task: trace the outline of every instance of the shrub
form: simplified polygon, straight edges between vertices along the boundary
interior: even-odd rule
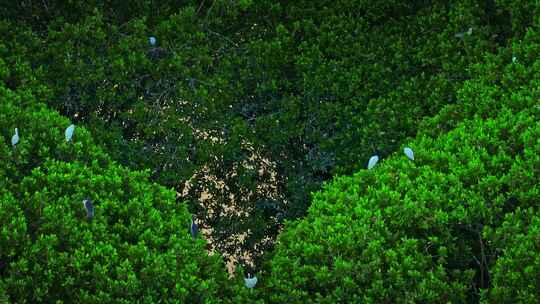
[[[497,248],[499,256],[495,264],[491,269],[492,287],[484,292],[483,297],[484,303],[518,302],[529,303],[534,303],[540,301],[540,291],[539,293],[540,282],[538,278],[538,273],[540,273],[540,261],[538,254],[540,248],[539,244],[540,226],[540,216],[536,205],[535,208],[522,209],[518,207],[516,211],[507,215],[503,224],[496,229],[489,230],[486,234],[493,239],[493,247]]]
[[[539,139],[538,76],[539,61],[532,55],[538,47],[536,29],[530,27],[522,44],[514,44],[513,50],[521,60],[513,64],[506,50],[485,57],[484,62],[473,67],[476,77],[466,82],[458,92],[459,102],[445,107],[436,117],[425,120],[417,137],[410,145],[415,152],[415,161],[411,162],[401,154],[385,159],[372,170],[362,170],[351,176],[338,177],[315,195],[307,217],[303,220],[289,223],[279,238],[277,246],[265,270],[266,280],[259,295],[271,302],[399,302],[535,302],[538,298],[539,284],[535,277],[538,272],[537,238],[540,150]]]
[[[307,218],[297,223],[292,223],[280,237],[275,254],[271,260],[265,293],[271,302],[301,302],[307,299],[312,302],[353,302],[357,301],[380,302],[466,302],[477,301],[481,289],[489,288],[489,270],[498,261],[496,251],[498,247],[484,234],[486,226],[495,229],[501,226],[505,215],[519,208],[535,207],[538,190],[534,185],[538,184],[538,172],[527,174],[530,168],[538,165],[539,146],[520,134],[525,133],[532,138],[538,135],[538,115],[526,110],[516,114],[505,108],[498,117],[485,120],[468,120],[449,133],[437,139],[420,138],[412,145],[417,155],[414,164],[403,156],[390,158],[371,171],[360,171],[352,177],[340,177],[315,196]]]
[[[229,281],[220,255],[209,256],[205,251],[205,242],[200,239],[193,240],[189,232],[190,217],[184,204],[175,203],[175,192],[148,181],[148,172],[131,171],[113,162],[100,148],[96,147],[87,130],[77,126],[72,142],[65,141],[63,132],[69,121],[34,101],[32,94],[19,95],[0,85],[0,127],[4,139],[11,139],[13,127],[18,127],[21,140],[14,148],[8,140],[0,141],[0,152],[3,156],[0,160],[0,298],[4,293],[10,301],[21,303],[50,302],[118,303],[191,302],[207,302],[230,298],[235,282]],[[94,200],[95,217],[88,221],[82,202],[85,197]]]
[[[450,2],[350,1],[225,1],[161,3],[159,12],[148,17],[151,1],[136,1],[129,9],[115,14],[119,2],[96,3],[26,2],[0,8],[0,31],[4,38],[0,46],[0,100],[0,123],[5,141],[0,146],[0,220],[0,296],[22,302],[51,301],[111,302],[155,301],[232,302],[493,302],[538,301],[538,178],[539,166],[538,89],[539,79],[537,5],[520,1]],[[184,203],[174,201],[174,192],[148,182],[150,178],[181,193],[206,228],[212,228],[212,241],[224,254],[240,256],[248,249],[258,265],[284,220],[303,217],[310,203],[309,194],[333,176],[357,172],[376,149],[383,160],[375,169],[337,178],[314,196],[307,218],[289,223],[261,273],[257,290],[237,289],[243,270],[237,270],[237,281],[227,281],[219,257],[203,254],[204,242],[192,240],[187,233],[189,218]],[[73,144],[62,141],[64,127],[70,123],[34,100],[44,100],[79,125]],[[96,218],[87,222],[80,201],[87,196],[95,200]],[[408,137],[417,160],[391,155]],[[118,162],[143,172],[131,171],[117,164],[90,140],[89,132]],[[19,126],[22,139],[15,149],[8,144],[14,126]],[[148,46],[148,36],[157,36],[158,47]],[[211,200],[199,202],[201,194],[209,194]],[[53,10],[39,10],[48,3]]]

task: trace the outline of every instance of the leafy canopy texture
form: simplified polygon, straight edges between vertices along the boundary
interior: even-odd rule
[[[70,122],[35,101],[30,92],[14,92],[0,85],[0,128],[4,140],[0,141],[0,256],[0,295],[15,303],[66,302],[91,303],[129,303],[184,302],[202,303],[230,297],[234,282],[228,280],[224,265],[219,255],[208,256],[203,239],[193,240],[189,233],[190,216],[185,205],[176,203],[175,192],[148,181],[148,172],[131,171],[113,162],[100,148],[96,147],[85,128],[77,127],[70,143],[64,139],[64,129]],[[95,210],[94,218],[88,220],[82,200],[91,197]],[[14,126],[19,128],[20,142],[14,149],[8,141]]]
[[[97,143],[105,147],[111,156],[120,163],[135,169],[150,169],[152,180],[177,190],[190,205],[190,210],[200,220],[201,228],[209,228],[212,245],[224,254],[238,258],[245,266],[244,255],[257,265],[261,264],[262,254],[270,249],[284,221],[303,217],[311,201],[310,194],[336,174],[350,174],[363,168],[377,148],[381,159],[395,151],[405,139],[415,135],[419,121],[425,116],[435,115],[446,104],[455,103],[457,90],[471,75],[466,68],[485,53],[507,42],[497,24],[491,21],[494,14],[476,1],[389,1],[228,1],[139,1],[125,9],[118,9],[122,1],[108,1],[106,6],[97,1],[79,2],[52,1],[46,9],[38,2],[14,4],[3,13],[6,19],[0,30],[6,42],[6,57],[12,62],[21,61],[15,56],[24,56],[36,79],[49,87],[47,104],[90,130]],[[474,30],[460,39],[454,35],[469,28]],[[10,78],[13,87],[28,79]],[[149,37],[156,37],[156,45],[149,44]]]
[[[520,63],[513,62],[506,49],[495,55],[486,55],[483,63],[473,66],[477,76],[465,83],[458,93],[459,103],[445,107],[436,117],[424,121],[425,128],[410,145],[415,153],[415,161],[409,160],[399,151],[370,170],[362,170],[353,175],[337,178],[316,195],[305,219],[289,223],[279,238],[277,247],[266,267],[268,279],[260,296],[273,303],[422,303],[461,303],[465,302],[506,303],[524,302],[533,303],[540,301],[539,256],[540,140],[540,95],[538,90],[540,62],[535,54],[539,48],[537,27],[527,30],[523,43],[515,44],[512,51],[518,56]]]
[[[540,115],[540,4],[527,0],[404,1],[328,0],[314,1],[161,1],[139,0],[123,10],[125,0],[91,1],[15,1],[0,8],[0,132],[5,141],[0,141],[0,295],[18,303],[54,302],[121,303],[188,302],[329,303],[540,303],[539,231]],[[184,200],[213,247],[226,256],[237,258],[258,279],[254,289],[244,288],[241,270],[228,282],[220,256],[206,254],[203,239],[189,235],[190,219]],[[93,218],[88,220],[82,201],[88,197],[93,203]],[[71,140],[65,140],[63,131],[73,122],[76,126]],[[365,171],[369,157],[378,155],[377,165]],[[415,153],[409,160],[402,152],[406,145]],[[12,147],[13,128],[18,128],[19,140]],[[285,222],[275,250],[270,249]]]

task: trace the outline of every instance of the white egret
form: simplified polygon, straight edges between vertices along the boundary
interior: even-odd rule
[[[405,147],[404,150],[405,155],[410,159],[414,161],[414,153],[412,149],[408,147]]]
[[[75,126],[76,125],[72,124],[66,128],[65,133],[65,137],[68,142],[72,139],[75,127]]]
[[[83,202],[83,204],[86,210],[87,214],[87,219],[91,220],[94,216],[94,207],[92,201],[89,199],[84,199]]]
[[[255,275],[252,279],[251,276],[248,272],[248,278],[245,278],[245,286],[248,288],[252,288],[256,285],[257,281],[257,277]]]
[[[194,240],[197,236],[198,232],[198,227],[196,223],[192,220],[191,225],[191,229],[190,227],[191,234]]]
[[[12,137],[11,142],[13,147],[14,145],[14,148],[19,141],[20,140],[18,132],[18,128],[15,128],[15,133]]]
[[[155,45],[157,41],[155,37],[151,36],[150,38],[149,36],[149,43],[153,46]]]
[[[467,31],[463,32],[456,33],[455,36],[457,38],[463,39],[465,36],[466,35],[470,35],[468,36],[472,35],[473,28],[471,26]]]
[[[373,155],[375,156],[372,156],[369,160],[367,168],[368,170],[373,168],[377,163],[379,160],[379,159],[378,155]]]

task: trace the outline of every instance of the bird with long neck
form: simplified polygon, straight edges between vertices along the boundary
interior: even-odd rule
[[[16,146],[20,139],[18,131],[18,128],[15,128],[15,133],[12,137],[11,142],[13,147],[17,147]]]

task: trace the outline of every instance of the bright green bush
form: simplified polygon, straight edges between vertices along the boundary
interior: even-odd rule
[[[495,264],[491,269],[492,287],[483,294],[484,303],[536,303],[540,301],[540,282],[538,274],[540,273],[540,260],[539,256],[540,246],[539,238],[540,232],[540,214],[536,205],[535,208],[523,209],[517,207],[516,211],[507,215],[503,224],[496,230],[489,230],[486,234],[490,236],[493,240],[492,246],[498,249],[499,256]]]
[[[533,55],[539,46],[537,29],[529,28],[522,44],[515,44],[512,49],[520,60],[513,63],[507,49],[485,57],[484,62],[473,67],[476,77],[466,82],[458,93],[459,102],[447,106],[434,118],[426,119],[418,136],[410,145],[415,152],[416,161],[412,162],[401,153],[384,160],[372,170],[363,170],[350,177],[339,177],[316,194],[306,219],[290,223],[279,237],[277,247],[266,268],[266,280],[259,296],[271,302],[316,303],[384,302],[409,303],[483,302],[492,303],[537,302],[539,295],[537,238],[540,185],[540,107],[538,90],[540,61]]]
[[[538,88],[540,83],[538,61],[536,54],[540,51],[539,29],[538,25],[533,27],[528,27],[523,37],[517,37],[522,41],[513,43],[507,48],[499,49],[497,53],[488,53],[476,64],[470,66],[471,73],[478,76],[464,83],[457,94],[457,103],[445,105],[438,114],[424,119],[418,129],[419,136],[425,136],[436,137],[453,129],[460,122],[467,118],[471,119],[476,116],[483,118],[491,116],[495,112],[500,111],[502,107],[508,107],[515,112],[519,111],[528,106],[537,107],[540,103],[534,102],[540,98],[540,93]],[[512,56],[516,56],[516,62],[512,63]]]
[[[528,170],[539,165],[540,145],[526,138],[538,138],[540,130],[538,123],[539,114],[528,110],[514,114],[508,109],[503,109],[498,117],[485,120],[468,120],[449,133],[436,139],[422,137],[411,145],[416,153],[416,159],[413,163],[403,156],[386,159],[373,170],[360,171],[352,177],[338,178],[322,192],[315,195],[313,204],[306,219],[290,225],[280,237],[275,254],[270,263],[266,288],[261,296],[267,295],[270,302],[289,302],[300,303],[305,301],[330,303],[371,302],[478,302],[480,290],[489,288],[489,273],[492,266],[498,262],[498,248],[484,232],[485,226],[495,230],[502,225],[505,215],[519,208],[537,208],[539,174]],[[502,278],[497,282],[506,287]],[[508,288],[517,288],[517,283]]]
[[[70,122],[36,102],[31,94],[19,95],[0,85],[0,128],[4,140],[0,141],[0,280],[0,297],[5,293],[12,303],[67,302],[90,303],[125,303],[188,302],[203,303],[220,301],[231,297],[235,281],[228,280],[223,262],[219,255],[208,256],[203,239],[193,240],[189,232],[190,216],[185,205],[175,202],[175,192],[148,181],[148,172],[131,171],[116,164],[96,145],[83,127],[76,127],[72,143],[64,140],[64,130]],[[95,218],[87,220],[82,201],[85,197],[94,200]],[[15,127],[19,129],[20,141],[14,149],[9,140]]]

